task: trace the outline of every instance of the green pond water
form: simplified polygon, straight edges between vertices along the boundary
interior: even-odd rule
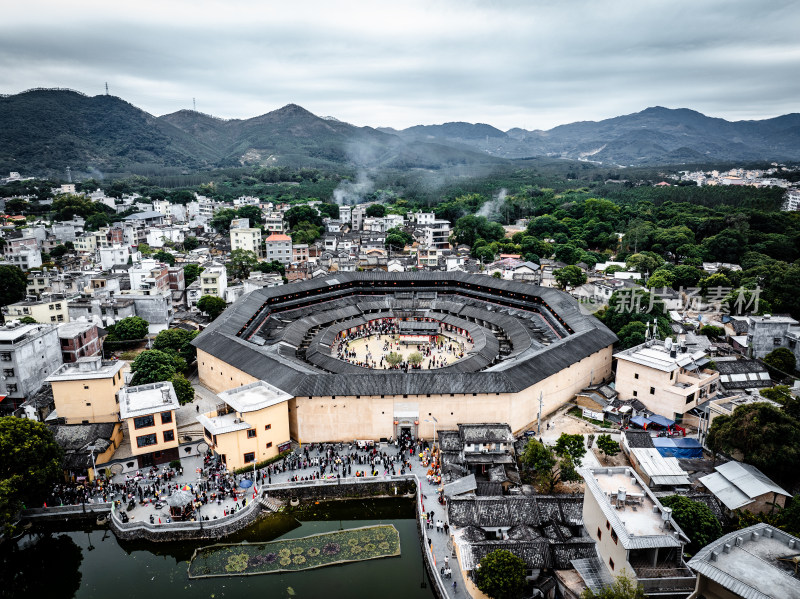
[[[8,544],[0,550],[0,597],[64,599],[114,598],[181,599],[239,599],[243,597],[348,599],[374,597],[385,599],[431,599],[433,595],[423,566],[412,501],[387,499],[360,501],[333,502],[310,506],[294,513],[273,515],[220,542],[229,543],[267,541],[283,538],[297,538],[319,533],[378,524],[393,524],[400,533],[401,556],[326,567],[298,572],[202,579],[189,579],[187,572],[188,563],[195,549],[215,542],[150,543],[118,541],[110,531],[94,527],[78,528],[74,525],[42,525],[34,528],[23,541],[24,549],[13,551]]]

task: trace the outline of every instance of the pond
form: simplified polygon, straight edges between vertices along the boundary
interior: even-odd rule
[[[286,572],[264,575],[190,579],[186,570],[194,550],[215,542],[150,543],[118,541],[108,529],[84,528],[51,525],[36,527],[25,540],[29,546],[16,552],[6,547],[0,551],[0,596],[26,598],[45,596],[52,599],[112,597],[118,599],[146,597],[150,599],[214,599],[265,596],[273,598],[304,598],[349,599],[368,596],[384,599],[431,599],[433,595],[423,566],[412,501],[383,499],[322,503],[288,514],[273,515],[222,541],[226,543],[259,542],[295,538],[352,528],[383,524],[394,526],[400,534],[401,555],[296,572]]]

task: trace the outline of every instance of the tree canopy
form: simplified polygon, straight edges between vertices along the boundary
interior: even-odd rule
[[[581,595],[581,599],[646,599],[647,596],[642,585],[638,583],[635,579],[628,576],[625,570],[621,574],[615,578],[611,586],[604,587],[601,591],[596,593],[590,589],[586,588]]]
[[[137,316],[131,316],[120,320],[113,328],[113,336],[118,340],[124,341],[144,339],[148,335],[149,325],[147,321]]]
[[[258,264],[258,259],[254,251],[238,249],[232,251],[229,261],[226,266],[229,277],[239,279],[246,279],[250,273]]]
[[[785,483],[793,480],[800,465],[800,422],[779,408],[765,402],[758,402],[738,406],[730,416],[725,415],[717,416],[712,422],[707,441],[709,447],[716,452],[721,451],[729,455],[740,455],[743,461],[753,465],[778,482]]]
[[[226,303],[224,299],[215,296],[205,295],[200,297],[197,303],[197,308],[207,314],[213,320],[217,318],[226,308]]]
[[[659,499],[663,505],[672,509],[672,515],[676,522],[692,542],[685,548],[692,555],[721,536],[723,532],[721,524],[709,507],[705,504],[681,495],[673,495]]]
[[[796,359],[794,354],[790,349],[783,347],[779,347],[767,354],[763,359],[764,363],[774,371],[778,375],[774,378],[778,379],[793,373],[796,367]]]
[[[493,599],[515,599],[520,596],[525,585],[527,567],[525,561],[508,550],[498,549],[484,555],[475,571],[475,582],[478,589]]]
[[[63,451],[56,442],[50,429],[42,423],[28,418],[0,417],[0,526],[11,525],[16,519],[16,515],[23,506],[38,507],[40,502],[46,497],[53,484],[63,479]]]
[[[131,364],[131,371],[134,375],[131,381],[132,386],[140,385],[170,380],[177,372],[175,356],[163,351],[153,349],[141,352]]]
[[[0,265],[0,306],[5,306],[20,301],[25,298],[27,287],[27,279],[23,272],[17,266],[4,265]]]
[[[199,333],[199,331],[189,331],[184,329],[176,328],[174,329],[167,329],[158,333],[152,344],[153,349],[181,356],[190,365],[196,358],[196,348],[190,343]]]
[[[567,266],[556,270],[553,273],[554,278],[562,290],[568,287],[576,287],[584,284],[587,280],[587,276],[578,266],[572,265]]]
[[[185,286],[187,287],[193,283],[199,276],[203,271],[205,269],[197,264],[188,264],[183,267],[184,272]]]

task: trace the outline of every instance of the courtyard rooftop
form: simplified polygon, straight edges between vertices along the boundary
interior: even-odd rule
[[[175,410],[180,407],[178,400],[171,382],[159,382],[155,383],[125,388],[121,389],[119,393],[120,417],[124,419],[161,412]]]
[[[229,390],[218,394],[221,399],[239,413],[243,413],[257,411],[287,401],[293,396],[264,381],[258,381],[253,383]]]
[[[663,506],[644,484],[632,468],[625,467],[582,469],[579,472],[586,482],[586,490],[591,493],[626,549],[638,549],[658,547],[678,547],[688,540],[672,518],[670,509]]]

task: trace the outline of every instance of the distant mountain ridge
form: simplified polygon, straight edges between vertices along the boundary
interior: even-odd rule
[[[685,162],[721,161],[800,160],[800,114],[796,113],[759,121],[732,121],[710,117],[686,108],[674,109],[651,107],[640,112],[598,121],[587,121],[561,125],[546,131],[515,128],[503,132],[487,125],[462,123],[413,127],[395,132],[401,137],[455,143],[469,146],[499,157],[512,158],[547,156],[617,165],[675,164]]]
[[[227,120],[185,109],[158,118],[117,97],[100,95],[92,97],[74,91],[41,89],[0,97],[0,172],[17,171],[39,174],[62,172],[67,165],[75,171],[135,172],[147,168],[170,168],[184,171],[244,165],[328,166],[345,165],[373,168],[412,168],[475,167],[514,159],[542,156],[589,161],[610,165],[644,165],[694,163],[712,161],[800,161],[800,113],[759,121],[730,121],[708,117],[694,110],[653,107],[636,113],[595,122],[589,121],[565,124],[546,131],[514,128],[504,132],[487,124],[459,122],[416,126],[405,129],[358,127],[331,117],[321,118],[294,103],[255,118]]]

